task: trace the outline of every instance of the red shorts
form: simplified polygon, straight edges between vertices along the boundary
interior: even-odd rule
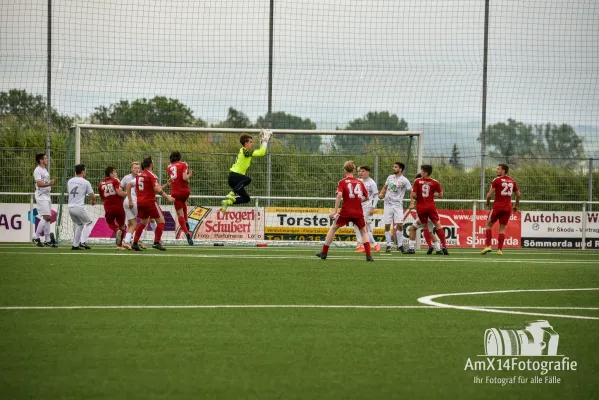
[[[363,214],[359,216],[353,216],[340,214],[335,223],[336,223],[337,226],[342,227],[346,225],[350,222],[351,222],[360,229],[364,228],[366,226]]]
[[[123,227],[124,227],[126,218],[124,209],[122,208],[119,210],[105,210],[105,218],[106,222],[110,228],[114,231]]]
[[[174,206],[177,211],[182,209],[185,207],[185,203],[189,197],[191,192],[187,191],[189,192],[181,192],[171,193],[171,196],[175,199]]]
[[[153,219],[158,219],[162,217],[162,212],[160,208],[156,202],[152,204],[138,204],[137,209],[138,207],[138,219],[143,220],[148,218]]]
[[[434,223],[439,221],[439,217],[438,214],[436,207],[434,208],[417,209],[417,212],[418,218],[422,224],[426,227],[426,224],[427,226],[429,220]]]
[[[512,211],[511,209],[493,209],[489,212],[488,221],[489,221],[494,224],[498,220],[500,225],[507,225],[509,221]]]

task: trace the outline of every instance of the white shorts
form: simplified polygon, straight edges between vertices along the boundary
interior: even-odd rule
[[[423,229],[424,227],[422,223],[421,223],[419,219],[416,219],[412,224],[418,229]],[[429,218],[428,225],[427,223],[429,231],[432,232],[434,228],[434,224]]]
[[[87,212],[84,208],[76,207],[70,207],[68,208],[70,216],[74,224],[79,226],[86,225],[90,224],[92,221]]]
[[[403,207],[401,204],[396,205],[384,205],[384,213],[383,220],[385,225],[387,225],[403,223],[404,218]]]
[[[40,200],[36,198],[36,206],[38,213],[39,216],[52,216],[51,212],[52,208],[51,200]]]
[[[374,221],[374,215],[370,215],[370,213],[372,209],[371,207],[363,207],[363,213],[366,224],[369,225],[373,223]]]
[[[134,204],[134,208],[129,208],[129,204],[128,199],[126,196],[123,203],[126,219],[128,221],[138,218],[137,217],[137,206],[134,198],[134,201],[133,199]]]

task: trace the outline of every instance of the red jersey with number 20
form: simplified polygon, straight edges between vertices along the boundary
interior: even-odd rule
[[[368,199],[368,193],[362,181],[353,177],[348,177],[339,181],[337,189],[338,192],[342,192],[343,199],[343,203],[340,214],[350,216],[363,216],[362,201],[364,197]]]
[[[506,175],[495,178],[492,183],[492,186],[495,190],[495,199],[492,208],[496,210],[512,210],[512,193],[519,191],[518,187],[514,179]]]
[[[442,189],[440,183],[434,179],[430,178],[419,178],[415,180],[413,187],[413,191],[416,191],[417,196],[416,199],[416,209],[436,209],[434,198],[434,193],[441,193]]]
[[[98,187],[100,196],[103,202],[104,207],[105,211],[120,211],[123,207],[123,198],[118,195],[115,188],[120,188],[120,181],[115,178],[107,177],[99,183]]]
[[[189,187],[189,183],[183,179],[183,172],[188,171],[188,165],[184,162],[178,161],[170,164],[167,168],[168,176],[172,180],[171,187],[171,195],[176,196],[179,194],[188,194],[190,190]]]
[[[156,201],[156,193],[154,188],[158,183],[156,175],[151,172],[147,170],[142,170],[136,177],[136,185],[137,201],[138,205],[153,205]]]

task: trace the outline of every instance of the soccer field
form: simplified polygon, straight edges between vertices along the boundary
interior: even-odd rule
[[[373,264],[351,250],[332,248],[326,261],[315,257],[316,248],[171,246],[165,254],[150,249],[141,253],[119,252],[105,246],[83,252],[71,252],[66,245],[56,249],[40,249],[30,245],[0,245],[2,258],[0,280],[0,384],[3,398],[83,399],[102,398],[120,399],[257,398],[303,399],[476,398],[599,398],[599,252],[507,250],[502,258],[493,253],[482,257],[475,251],[450,249],[450,256],[386,254],[376,254]],[[485,355],[485,331],[492,328],[522,329],[526,321],[547,320],[560,337],[556,356],[494,357],[490,363]],[[425,299],[453,307],[428,305]],[[569,370],[554,371],[556,363]],[[552,365],[546,374],[541,365]]]

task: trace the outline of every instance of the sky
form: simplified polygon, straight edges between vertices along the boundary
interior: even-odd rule
[[[412,130],[428,126],[443,145],[471,146],[481,128],[484,33],[484,0],[292,0],[274,0],[273,111],[283,111],[313,120],[320,129],[334,129],[371,111],[388,111],[406,119]],[[193,110],[195,116],[210,122],[225,120],[228,107],[236,107],[254,120],[268,111],[269,0],[176,0],[164,1],[142,0],[52,0],[52,104],[62,113],[87,117],[97,106],[159,95],[179,99]],[[528,123],[564,123],[584,127],[586,143],[599,150],[599,106],[599,1],[491,0],[489,14],[487,120],[490,124],[511,118]],[[46,95],[47,0],[0,0],[0,91],[16,88]]]

